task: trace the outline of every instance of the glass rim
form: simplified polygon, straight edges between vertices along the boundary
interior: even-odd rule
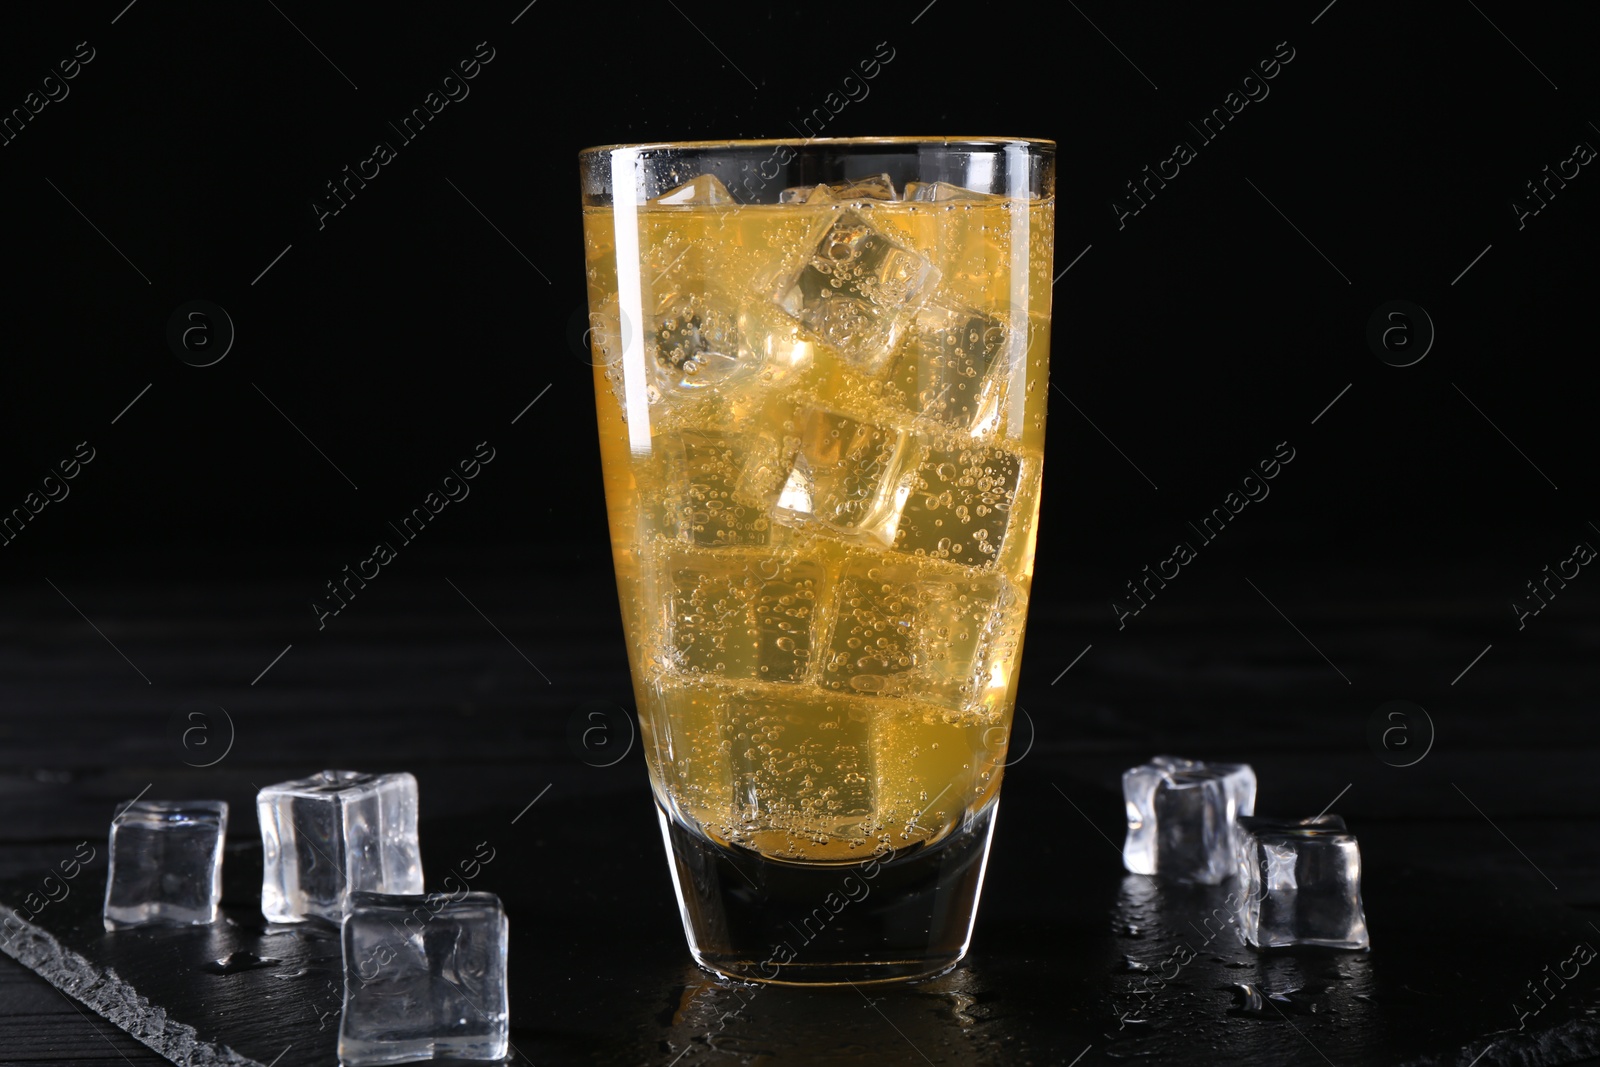
[[[916,147],[976,148],[999,149],[1014,147],[1029,147],[1053,152],[1058,145],[1053,139],[1005,136],[851,136],[843,137],[732,139],[605,144],[580,149],[578,156],[582,158],[626,150],[637,151],[699,151],[787,147],[804,148],[812,145],[890,148]]]

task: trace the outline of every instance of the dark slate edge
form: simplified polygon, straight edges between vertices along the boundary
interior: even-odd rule
[[[259,1061],[243,1056],[225,1045],[214,1045],[201,1040],[194,1028],[171,1019],[163,1008],[154,1006],[111,969],[100,970],[39,927],[25,921],[15,910],[0,900],[0,927],[13,932],[0,940],[0,949],[67,995],[80,1002],[162,1056],[183,1067],[265,1067]]]
[[[1406,1061],[1401,1067],[1471,1067],[1492,1050],[1495,1054],[1494,1063],[1512,1067],[1542,1067],[1600,1057],[1600,1027],[1586,1020],[1573,1019],[1543,1030],[1530,1030],[1525,1033],[1503,1031],[1504,1036],[1489,1035],[1487,1040],[1475,1040],[1458,1051]]]

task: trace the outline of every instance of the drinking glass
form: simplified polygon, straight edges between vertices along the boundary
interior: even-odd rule
[[[650,777],[690,951],[703,967],[742,980],[803,984],[863,983],[934,976],[956,965],[968,947],[996,813],[1035,553],[1046,405],[1053,249],[1054,143],[1020,138],[851,138],[605,146],[580,153],[591,348],[614,565]]]

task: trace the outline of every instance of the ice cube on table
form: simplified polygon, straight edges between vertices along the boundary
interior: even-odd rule
[[[1021,457],[998,448],[977,446],[966,448],[925,448],[905,483],[910,487],[899,513],[894,546],[900,552],[982,567],[997,560],[1009,523],[1022,466]]]
[[[1241,831],[1268,832],[1281,830],[1312,829],[1346,831],[1348,827],[1341,815],[1327,813],[1319,816],[1291,819],[1270,816],[1242,815],[1236,820]]]
[[[1314,817],[1299,819],[1253,816],[1241,816],[1238,820],[1238,833],[1236,838],[1238,869],[1241,880],[1248,881],[1251,876],[1249,866],[1257,867],[1256,874],[1267,889],[1295,889],[1296,885],[1293,854],[1274,844],[1259,853],[1249,841],[1251,832],[1271,832],[1281,830],[1316,829],[1344,831],[1348,828],[1341,817],[1335,814],[1325,814]]]
[[[893,201],[899,198],[892,180],[886,172],[866,177],[837,182],[787,188],[779,194],[779,203],[823,203],[832,201],[875,200]]]
[[[1123,786],[1128,828],[1123,854],[1127,871],[1215,886],[1234,876],[1237,870],[1237,817],[1254,813],[1256,777],[1249,765],[1195,761],[1159,755],[1149,763],[1123,772]]]
[[[736,201],[722,181],[713,175],[702,174],[661,194],[647,203],[657,206],[703,206],[734,205]]]
[[[916,316],[889,382],[909,409],[924,419],[959,430],[976,433],[991,429],[998,418],[1002,375],[993,369],[1002,361],[1006,350],[1006,330],[1002,321],[992,315],[961,306],[928,305]]]
[[[228,815],[228,803],[218,800],[136,800],[114,815],[109,838],[109,867],[102,921],[108,931],[148,924],[208,924],[217,920],[221,888],[222,855]]]
[[[262,912],[269,921],[289,923],[316,918],[338,923],[345,918],[352,892],[421,893],[423,885],[417,830],[418,799],[416,779],[409,773],[372,774],[328,769],[310,777],[271,785],[258,792],[257,809],[263,844]]]
[[[341,935],[344,973],[344,995],[337,1054],[344,1067],[439,1059],[500,1061],[509,1053],[509,1010],[507,983],[508,924],[500,899],[491,893],[469,892],[460,894],[402,895],[356,893]]]
[[[778,285],[775,296],[779,306],[837,352],[851,367],[868,376],[880,376],[910,319],[931,294],[940,274],[923,256],[889,238],[855,209],[845,208],[823,224],[823,232],[798,269],[787,275]]]
[[[822,523],[838,532],[871,536],[884,545],[893,544],[899,508],[904,502],[906,488],[901,479],[910,444],[907,433],[820,407],[801,412],[797,417],[797,446],[774,509],[775,520],[788,524]]]
[[[1370,946],[1360,891],[1361,863],[1357,841],[1337,814],[1302,820],[1246,818],[1239,821],[1237,849],[1239,933],[1246,944],[1259,949],[1298,947],[1362,950]]]
[[[729,555],[675,551],[659,567],[667,586],[662,597],[666,640],[663,665],[673,671],[716,678],[794,682],[804,679],[811,655],[811,626],[825,572],[820,564],[796,558],[760,553]]]

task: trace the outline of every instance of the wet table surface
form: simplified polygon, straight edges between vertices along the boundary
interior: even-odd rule
[[[639,750],[617,706],[632,708],[613,605],[584,573],[554,591],[506,560],[456,559],[400,575],[336,632],[308,638],[267,575],[229,585],[105,583],[95,590],[96,622],[154,683],[148,686],[46,586],[8,589],[0,691],[0,901],[18,908],[60,862],[95,849],[64,897],[41,908],[34,921],[99,973],[107,969],[167,1015],[166,1042],[181,1030],[261,1064],[332,1064],[339,998],[337,943],[326,932],[262,929],[253,798],[257,786],[327,766],[413,771],[421,784],[423,854],[429,888],[490,848],[472,887],[500,894],[511,918],[512,1062],[595,1064],[1086,1064],[1103,1063],[1558,1064],[1600,1062],[1600,982],[1588,967],[1563,981],[1578,944],[1600,945],[1600,821],[1586,704],[1596,605],[1573,598],[1568,624],[1455,675],[1487,640],[1446,597],[1395,602],[1380,577],[1299,573],[1298,626],[1315,633],[1332,666],[1261,602],[1196,576],[1193,607],[1152,614],[1134,641],[1093,604],[1041,597],[1032,617],[1016,734],[972,954],[954,973],[917,985],[812,991],[722,983],[691,965],[686,953]],[[1159,751],[1253,763],[1264,814],[1310,815],[1332,804],[1361,840],[1371,953],[1261,957],[1243,949],[1224,920],[1223,890],[1163,885],[1121,870],[1120,770]],[[106,936],[97,926],[108,820],[116,805],[144,791],[151,797],[220,797],[231,802],[223,925],[209,930]],[[0,1063],[164,1063],[151,1049],[8,958],[0,957]],[[1409,767],[1388,766],[1367,741],[1374,714],[1399,697],[1427,707],[1431,724],[1411,722],[1426,755]],[[464,605],[451,583],[469,590],[491,625]],[[253,686],[248,682],[291,640],[294,646]]]

